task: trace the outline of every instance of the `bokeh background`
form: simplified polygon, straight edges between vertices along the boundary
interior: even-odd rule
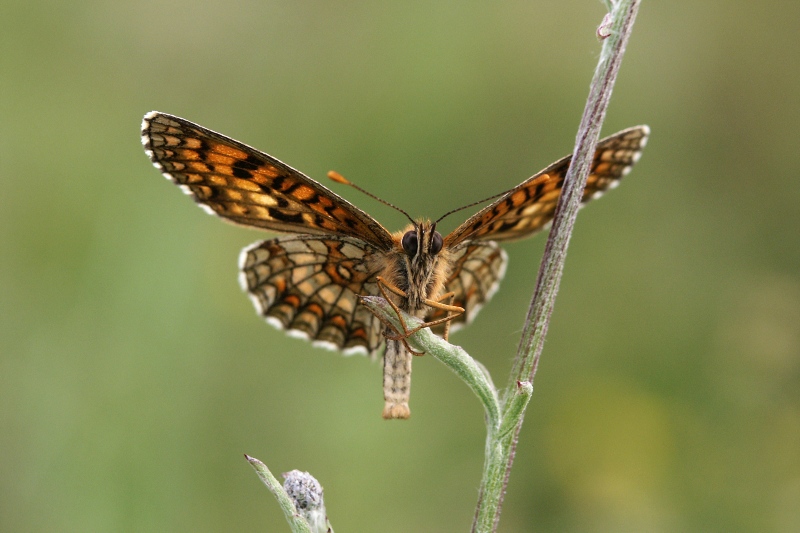
[[[264,460],[276,474],[296,468],[312,472],[325,487],[328,510],[337,531],[426,532],[467,531],[471,522],[483,459],[484,427],[480,404],[449,371],[430,357],[415,360],[411,421],[383,422],[380,364],[313,348],[265,326],[237,285],[237,252],[267,235],[228,225],[206,215],[152,167],[139,144],[140,118],[151,109],[177,114],[266,151],[320,180],[330,168],[418,216],[431,216],[510,187],[570,151],[600,47],[594,33],[605,12],[596,0],[472,2],[196,2],[167,0],[50,2],[1,0],[0,13],[0,531],[289,531],[276,503],[243,458],[244,452]],[[612,100],[603,134],[646,122],[654,133],[641,161],[620,188],[581,212],[512,474],[500,531],[800,531],[800,191],[797,126],[800,122],[800,3],[788,1],[644,1]],[[452,338],[489,367],[497,383],[506,382],[546,237],[507,245],[511,261],[503,287],[473,325]],[[331,185],[394,230],[405,218],[354,191]],[[468,212],[446,220],[448,231]]]

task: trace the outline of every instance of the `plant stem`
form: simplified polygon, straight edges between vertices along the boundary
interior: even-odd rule
[[[600,58],[590,88],[590,92],[580,124],[570,167],[566,175],[548,239],[509,383],[503,394],[503,399],[506,403],[516,389],[518,382],[526,381],[533,382],[563,270],[566,252],[610,97],[641,0],[617,0],[605,3],[612,6],[610,16],[604,22],[604,40]],[[496,531],[514,457],[523,418],[521,415],[514,430],[504,434],[491,430],[487,436],[486,459],[482,484],[472,530],[480,533]]]

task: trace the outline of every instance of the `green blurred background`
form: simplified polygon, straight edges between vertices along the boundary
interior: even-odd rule
[[[151,166],[138,140],[141,117],[152,109],[177,114],[269,152],[319,180],[332,169],[418,216],[432,216],[514,185],[570,150],[600,47],[594,33],[605,12],[597,0],[474,2],[196,2],[164,0],[51,2],[2,0],[0,18],[0,531],[289,531],[277,505],[242,457],[245,452],[264,460],[276,474],[296,468],[312,472],[325,487],[328,510],[337,531],[426,532],[469,530],[483,461],[484,427],[480,404],[448,370],[431,358],[416,359],[410,422],[383,422],[380,364],[313,348],[265,326],[237,285],[237,254],[242,247],[266,236],[208,217]],[[645,122],[653,131],[645,156],[619,189],[580,213],[504,507],[500,531],[800,531],[800,182],[797,169],[800,67],[799,2],[644,1],[611,103],[603,134]],[[502,288],[473,325],[452,338],[489,367],[497,383],[504,383],[518,340],[545,237],[507,245],[511,263]],[[332,186],[394,230],[405,218],[354,191]],[[463,214],[447,219],[444,230],[453,229]]]

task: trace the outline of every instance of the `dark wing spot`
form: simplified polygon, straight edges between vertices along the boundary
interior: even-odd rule
[[[232,172],[235,177],[243,179],[248,179],[246,180],[252,179],[252,175],[250,171],[243,169],[238,167],[239,161],[232,168]]]
[[[516,225],[517,221],[503,221],[499,226],[494,229],[494,231],[501,232],[514,228]]]
[[[257,158],[250,154],[246,159],[236,161],[233,166],[235,168],[240,168],[240,169],[253,171],[257,169],[260,165],[261,161]]]
[[[314,218],[314,222],[316,226],[321,227],[325,227],[325,225],[327,221],[324,217],[318,214],[315,214]]]
[[[287,213],[279,209],[273,208],[268,208],[268,212],[269,216],[275,220],[288,223],[304,223],[303,217],[301,213],[297,213],[293,214]]]
[[[247,179],[252,179],[252,171],[256,170],[259,166],[259,160],[250,154],[246,159],[236,161],[232,166],[233,175],[238,178]]]

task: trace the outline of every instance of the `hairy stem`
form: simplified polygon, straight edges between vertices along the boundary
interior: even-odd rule
[[[509,383],[502,396],[505,403],[516,393],[518,382],[533,382],[563,270],[568,245],[613,87],[641,0],[610,0],[605,3],[613,8],[603,22],[603,31],[597,34],[604,38],[601,56],[590,87],[590,92],[580,124],[570,167],[566,176],[545,250]],[[496,531],[514,457],[523,417],[519,416],[515,429],[507,433],[491,431],[487,437],[487,453],[482,484],[472,530],[478,532]]]

